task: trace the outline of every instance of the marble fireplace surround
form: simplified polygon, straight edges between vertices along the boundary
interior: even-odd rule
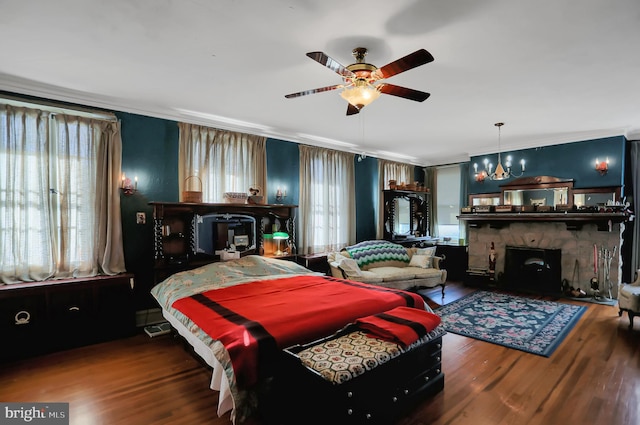
[[[616,247],[616,251],[611,261],[610,276],[612,296],[616,299],[618,286],[621,282],[622,270],[621,251],[624,222],[609,222],[604,231],[601,224],[586,221],[579,226],[571,226],[561,221],[502,221],[498,227],[473,217],[465,217],[471,220],[468,236],[469,256],[469,268],[488,269],[491,243],[494,243],[496,255],[496,277],[504,273],[506,246],[513,246],[544,249],[561,249],[561,276],[568,281],[570,286],[581,289],[591,296],[590,280],[594,276],[594,243],[599,248],[604,247],[611,251]],[[605,289],[603,272],[600,262],[597,267],[601,291]],[[576,270],[576,260],[578,265]]]

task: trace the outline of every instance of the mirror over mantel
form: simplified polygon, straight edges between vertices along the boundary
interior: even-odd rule
[[[579,208],[594,207],[611,203],[615,204],[621,201],[621,187],[574,188],[574,180],[548,176],[534,176],[515,179],[500,186],[502,192],[496,193],[469,195],[469,206],[491,206],[502,205],[551,207],[556,208],[560,205],[565,208]]]
[[[563,205],[572,206],[573,200],[570,195],[573,189],[574,180],[547,176],[536,176],[516,179],[501,186],[501,197],[503,205],[527,206],[548,206],[555,207],[558,205]]]

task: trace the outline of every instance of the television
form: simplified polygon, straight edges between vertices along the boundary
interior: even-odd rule
[[[233,244],[237,252],[245,253],[256,249],[256,219],[252,216],[240,214],[221,214],[214,213],[203,215],[194,215],[194,251],[196,255],[216,255],[215,252],[220,250],[229,249]]]

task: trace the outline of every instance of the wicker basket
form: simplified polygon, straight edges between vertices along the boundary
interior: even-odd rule
[[[199,183],[200,187],[200,191],[188,191],[186,190],[182,191],[182,202],[195,203],[202,203],[202,182],[199,177],[194,175],[195,176],[190,176],[186,178],[184,183],[185,189],[188,185],[188,181],[193,178],[197,179]]]

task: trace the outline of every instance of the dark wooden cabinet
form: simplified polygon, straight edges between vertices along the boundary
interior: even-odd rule
[[[135,316],[130,273],[116,276],[104,276],[87,279],[75,279],[5,285],[0,287],[0,334],[3,340],[3,348],[0,352],[0,361],[8,361],[128,336],[135,334]]]
[[[468,245],[448,244],[438,244],[436,247],[436,255],[444,258],[440,265],[440,267],[447,270],[447,280],[460,281],[464,281],[466,277],[466,272],[468,268]]]
[[[191,203],[151,202],[154,216],[154,281],[159,282],[174,273],[222,260],[219,252],[234,244],[239,256],[254,254],[296,260],[295,231],[295,217],[296,205],[276,204]],[[283,253],[277,256],[276,251]]]
[[[329,265],[327,259],[327,255],[324,253],[316,253],[318,254],[298,255],[297,258],[297,262],[308,269],[317,272],[323,273],[329,275],[330,271]]]
[[[401,243],[409,239],[416,240],[430,236],[429,219],[429,192],[424,192],[401,190],[383,190],[383,215],[384,221],[383,236],[385,240]]]

